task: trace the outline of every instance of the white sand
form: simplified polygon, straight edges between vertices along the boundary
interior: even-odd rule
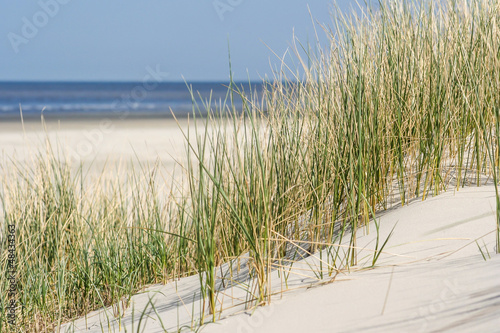
[[[494,211],[495,203],[494,189],[490,186],[479,188],[466,188],[455,194],[449,193],[388,212],[381,218],[383,238],[398,223],[385,251],[399,256],[383,255],[378,263],[381,267],[366,271],[360,271],[345,275],[333,283],[308,290],[296,295],[285,296],[282,302],[271,309],[261,308],[251,317],[246,314],[235,316],[207,328],[204,332],[446,332],[495,332],[500,330],[500,256],[493,254],[495,241],[494,229],[495,221]],[[474,240],[483,246],[483,240],[493,259],[484,261]],[[373,247],[374,234],[360,238],[360,246]]]
[[[395,225],[394,233],[374,269],[361,269],[369,266],[373,255],[376,233],[372,222],[370,235],[358,235],[359,265],[349,273],[342,273],[333,281],[327,276],[320,282],[312,270],[319,270],[319,260],[316,255],[296,263],[285,286],[282,273],[272,272],[272,287],[277,293],[270,305],[248,312],[242,304],[248,295],[245,288],[233,285],[226,279],[223,287],[219,279],[219,304],[224,310],[218,322],[204,327],[203,332],[427,332],[435,331],[464,332],[489,332],[500,331],[500,256],[494,254],[495,236],[495,194],[493,186],[461,189],[458,193],[449,192],[422,202],[414,201],[407,206],[380,213],[381,239],[385,239]],[[78,153],[78,147],[91,147],[79,154],[85,164],[93,160],[94,166],[103,166],[107,161],[136,160],[154,163],[158,158],[167,168],[174,165],[173,158],[185,156],[185,145],[176,124],[172,120],[124,121],[114,120],[109,128],[95,121],[80,122],[72,121],[48,124],[50,139],[57,138],[73,151]],[[199,318],[201,303],[199,299],[199,277],[193,276],[161,286],[153,286],[134,296],[124,310],[117,310],[121,305],[94,312],[63,327],[64,332],[105,332],[132,331],[151,332],[176,331],[183,326],[188,330]],[[33,152],[44,144],[45,133],[38,123],[26,124],[26,135],[20,129],[20,124],[0,123],[0,153],[29,163]],[[239,275],[233,276],[239,283],[246,282],[246,261],[242,259]],[[476,239],[485,252],[490,251],[491,259],[484,261],[476,243]],[[228,272],[228,264],[221,271]]]

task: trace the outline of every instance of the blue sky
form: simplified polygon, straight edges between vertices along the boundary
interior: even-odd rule
[[[151,0],[140,1],[120,0],[56,0],[22,1],[0,0],[0,80],[29,80],[44,81],[48,80],[95,81],[140,81],[147,72],[146,68],[157,68],[168,73],[167,81],[179,81],[185,79],[189,81],[226,80],[229,74],[228,65],[228,41],[230,45],[233,69],[236,79],[257,79],[271,73],[270,62],[276,64],[277,60],[269,48],[281,56],[290,45],[294,29],[300,40],[306,42],[314,38],[313,24],[308,11],[308,4],[315,20],[327,24],[331,23],[332,0]],[[353,1],[338,0],[339,8],[346,9],[355,5]],[[324,33],[320,31],[321,41],[325,43]]]

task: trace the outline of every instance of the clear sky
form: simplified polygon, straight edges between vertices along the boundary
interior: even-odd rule
[[[0,80],[73,81],[140,81],[147,73],[147,68],[154,68],[168,74],[167,81],[179,81],[185,79],[189,81],[227,80],[229,75],[228,64],[228,41],[230,45],[234,75],[237,80],[245,80],[248,76],[253,80],[271,74],[270,63],[278,63],[270,48],[281,56],[291,44],[293,31],[304,44],[314,39],[313,25],[308,10],[308,5],[315,20],[327,24],[331,23],[332,0],[148,0],[141,1],[121,0],[56,0],[22,1],[0,0]],[[338,7],[347,9],[355,5],[354,1],[337,0]],[[321,39],[325,42],[324,33],[319,31]]]

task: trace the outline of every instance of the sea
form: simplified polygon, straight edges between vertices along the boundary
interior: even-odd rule
[[[192,83],[180,82],[0,82],[0,120],[13,119],[20,119],[21,111],[24,118],[40,118],[42,114],[47,119],[54,117],[75,117],[79,118],[102,117],[171,117],[173,112],[175,116],[181,118],[193,113],[193,106],[198,105],[194,110],[197,114],[206,112],[206,102],[211,100],[213,106],[227,100],[229,82],[196,82]],[[247,92],[259,94],[262,89],[262,83],[248,83],[236,83]],[[235,108],[241,108],[241,98],[234,98]]]

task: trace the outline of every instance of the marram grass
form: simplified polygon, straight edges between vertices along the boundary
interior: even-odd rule
[[[352,15],[335,14],[331,28],[325,28],[331,44],[314,52],[297,42],[294,51],[299,68],[288,68],[285,63],[266,84],[262,96],[256,97],[231,83],[226,100],[217,106],[206,100],[200,106],[193,97],[196,130],[186,134],[188,155],[183,185],[162,184],[153,172],[132,170],[124,177],[88,185],[83,174],[49,154],[41,154],[34,167],[3,163],[1,197],[4,212],[0,266],[3,273],[6,269],[6,223],[16,224],[18,267],[18,324],[25,331],[46,331],[97,308],[124,301],[143,286],[200,272],[200,288],[205,300],[201,323],[217,319],[221,308],[217,300],[217,266],[243,255],[250,258],[250,274],[256,283],[248,285],[250,305],[270,303],[270,272],[320,250],[323,265],[316,274],[320,277],[357,265],[356,232],[375,218],[375,232],[379,232],[375,212],[395,204],[404,205],[411,200],[436,195],[448,189],[480,185],[492,179],[496,188],[499,176],[500,72],[500,4],[494,0],[439,2],[381,1],[377,6]],[[9,331],[5,316],[7,281],[1,279],[0,331]],[[387,239],[378,239],[372,261],[375,266]],[[234,109],[234,98],[243,99],[243,110]],[[348,240],[350,249],[332,245]]]

